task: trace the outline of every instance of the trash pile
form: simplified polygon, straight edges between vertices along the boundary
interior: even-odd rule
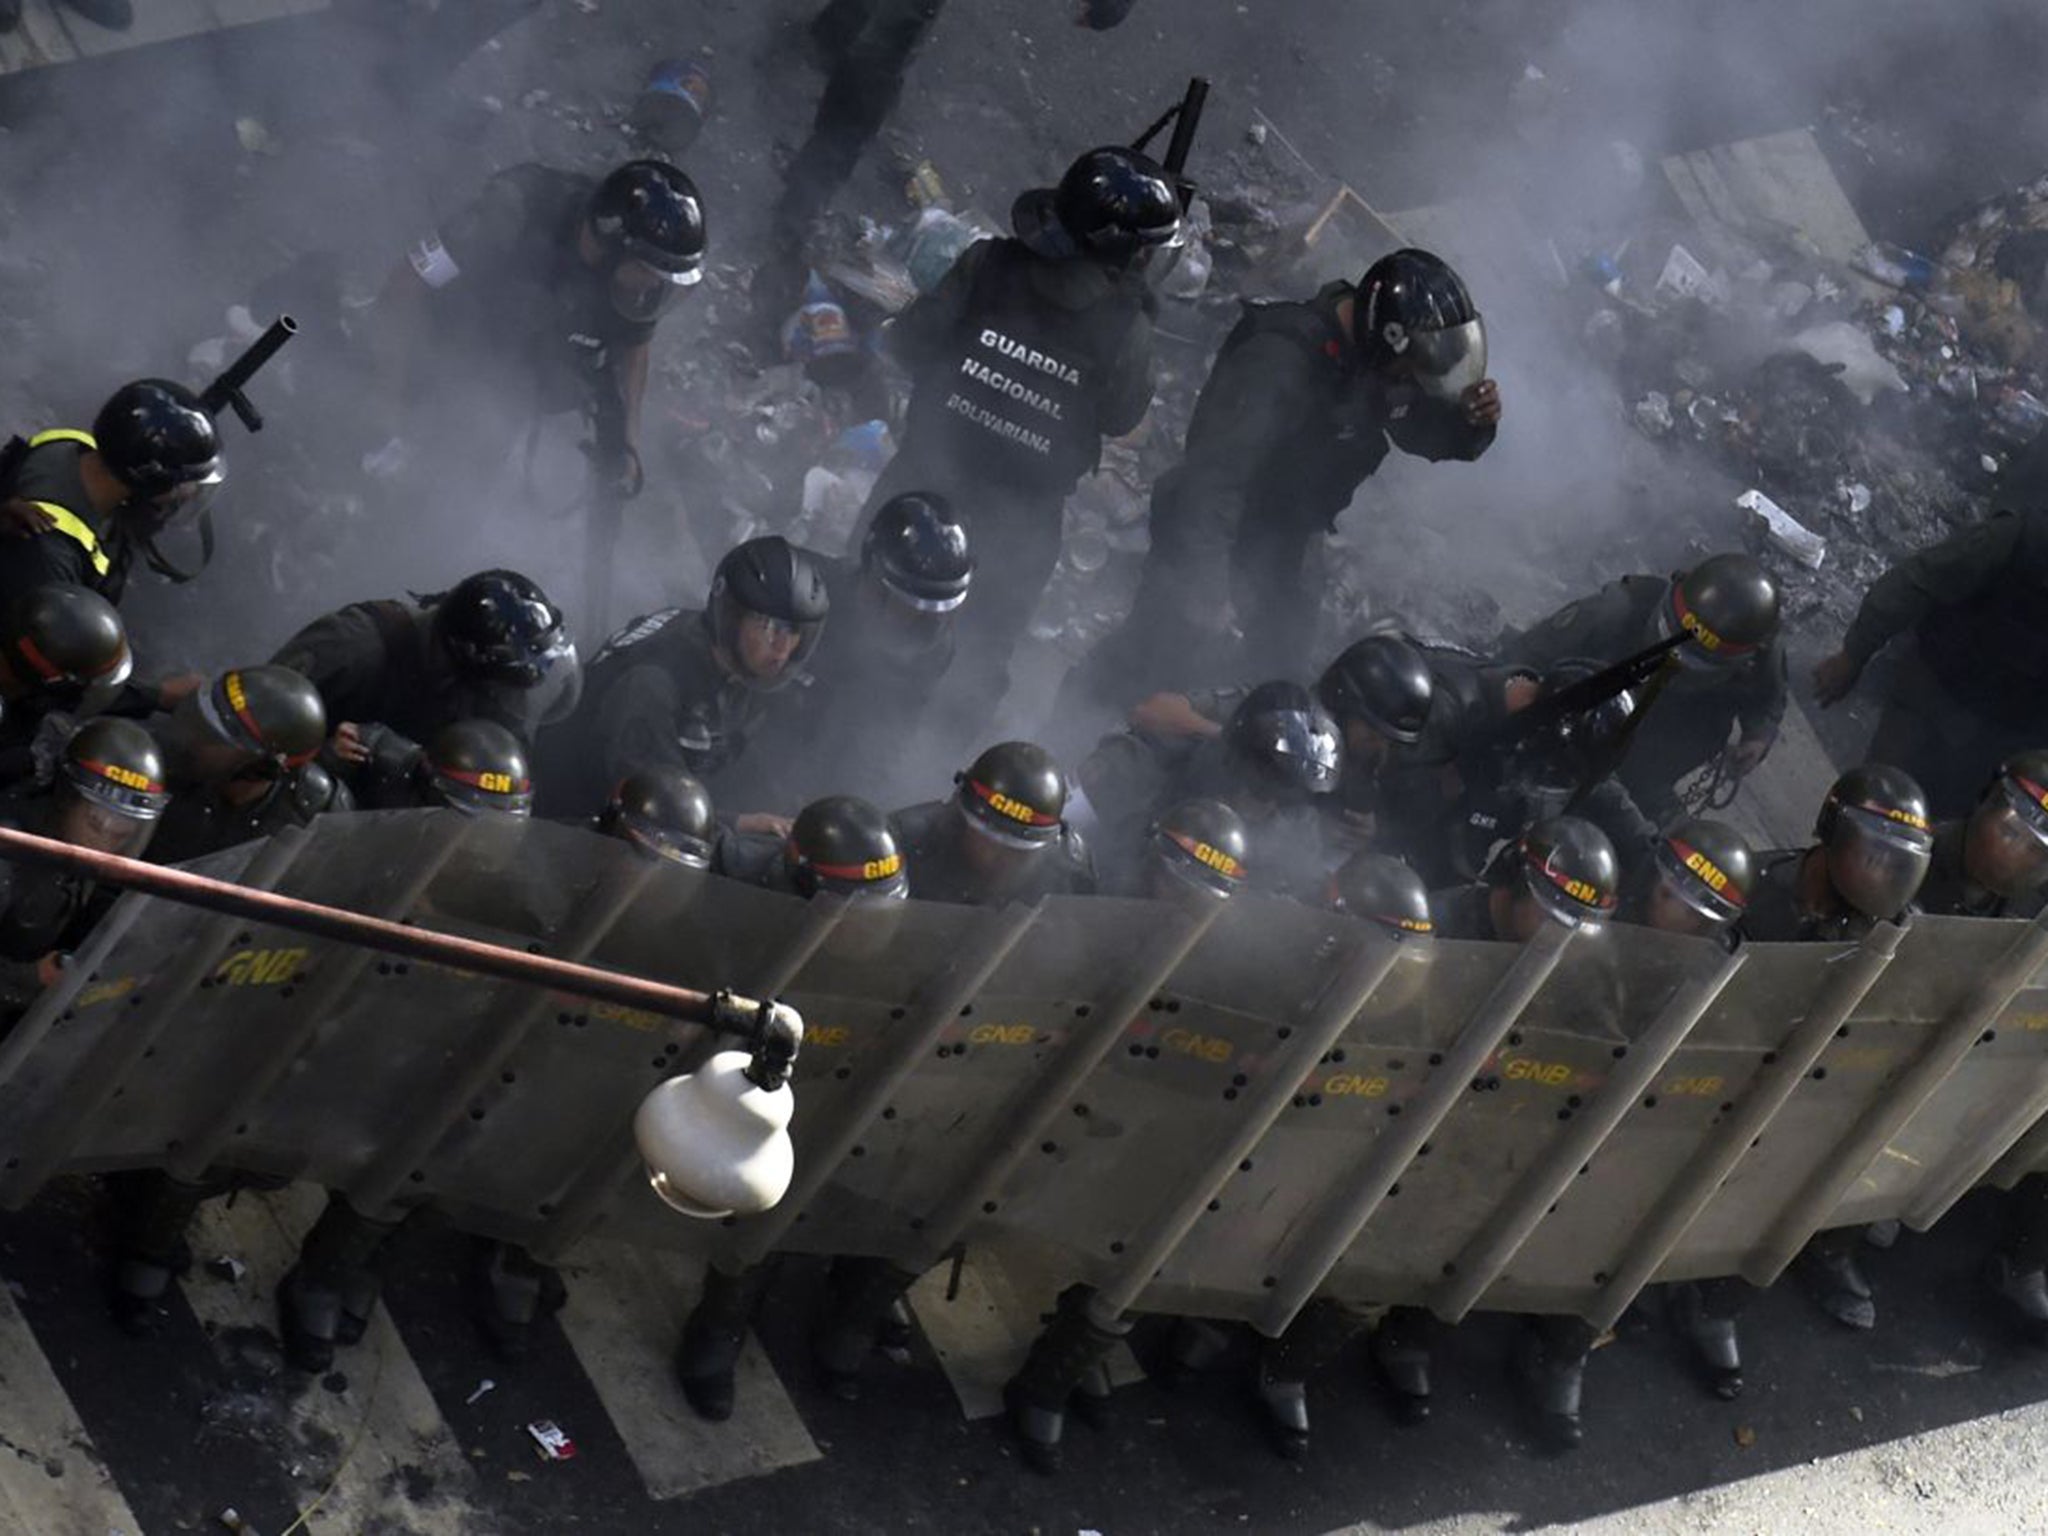
[[[1786,584],[1789,618],[1839,626],[1849,620],[1868,585],[1896,560],[1985,515],[2000,501],[2008,469],[2048,421],[2048,176],[1971,213],[1937,259],[1873,241],[1846,264],[1829,261],[1793,226],[1749,238],[1688,227],[1583,260],[1584,349],[1612,370],[1634,430],[1676,452],[1698,454],[1748,488],[1737,502],[1756,547]]]

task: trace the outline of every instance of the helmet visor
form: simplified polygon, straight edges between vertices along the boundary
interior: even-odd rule
[[[709,868],[713,850],[707,841],[659,825],[632,812],[622,810],[618,815],[617,829],[620,836],[640,850],[665,861],[700,870]]]
[[[2019,899],[2048,886],[2048,835],[2032,820],[2023,804],[2024,792],[2013,790],[2007,780],[2004,794],[1987,797],[1972,814],[1967,827],[1966,871],[1971,880],[2008,899]]]
[[[154,821],[162,815],[170,800],[168,786],[121,764],[88,759],[76,760],[67,758],[64,765],[65,779],[78,796],[102,808],[135,821]]]
[[[1428,397],[1455,404],[1467,390],[1486,378],[1488,355],[1484,321],[1477,316],[1463,324],[1439,330],[1413,332],[1405,355],[1412,360],[1417,387]]]
[[[1931,861],[1932,839],[1924,822],[1905,821],[1862,805],[1843,808],[1840,824],[1828,843],[1827,858],[1830,880],[1844,902],[1872,919],[1889,920],[1902,911],[1920,887]]]
[[[908,875],[901,854],[892,854],[885,858],[856,865],[805,863],[800,866],[806,878],[801,882],[809,887],[807,894],[825,892],[863,901],[890,902],[907,900],[909,896]]]
[[[193,526],[205,512],[210,510],[224,477],[224,462],[217,457],[196,468],[192,476],[150,496],[137,498],[135,506],[151,534]]]
[[[1597,928],[1603,925],[1618,902],[1612,894],[1602,895],[1593,885],[1534,861],[1525,847],[1522,861],[1525,888],[1547,915],[1571,928]]]
[[[2000,787],[2005,801],[2038,839],[2048,844],[2048,785],[2040,784],[2015,773],[2008,772],[2000,777]]]
[[[751,610],[724,591],[715,594],[714,607],[718,634],[744,685],[757,691],[775,691],[799,675],[817,643],[825,621],[796,622]]]
[[[153,815],[145,817],[105,804],[81,791],[59,794],[51,830],[52,837],[76,847],[132,858],[142,857],[160,821]]]
[[[613,309],[624,319],[641,325],[656,320],[679,300],[687,289],[701,281],[701,268],[695,266],[673,270],[662,267],[638,256],[626,256],[614,265],[609,282],[609,292]]]
[[[961,782],[958,799],[962,815],[972,831],[1004,847],[1029,852],[1049,846],[1058,840],[1061,828],[1060,817],[1047,815],[1035,808],[970,778]]]
[[[1232,855],[1182,831],[1155,827],[1152,839],[1155,863],[1179,881],[1216,896],[1228,898],[1244,888],[1248,876],[1244,865]]]
[[[1737,667],[1750,660],[1757,650],[1756,645],[1731,642],[1711,628],[1688,604],[1681,584],[1673,583],[1669,601],[1660,611],[1660,638],[1668,638],[1683,631],[1691,642],[1678,646],[1673,653],[1679,666],[1687,671],[1713,673]]]

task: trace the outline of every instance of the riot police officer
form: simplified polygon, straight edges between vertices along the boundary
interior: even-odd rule
[[[1369,1324],[1367,1311],[1331,1297],[1313,1297],[1278,1338],[1261,1341],[1253,1382],[1253,1397],[1277,1449],[1290,1461],[1306,1456],[1311,1430],[1306,1385],[1316,1373],[1335,1360]],[[1428,943],[1435,931],[1429,897],[1420,878],[1401,861],[1382,854],[1360,851],[1330,875],[1324,901],[1332,909],[1372,924],[1405,948],[1403,962],[1426,961]]]
[[[139,858],[146,849],[171,798],[162,753],[143,726],[122,718],[101,718],[86,722],[64,743],[51,787],[10,796],[4,807],[5,820],[20,829],[95,851]],[[6,865],[0,875],[0,976],[0,1014],[10,1023],[61,970],[63,957],[88,932],[109,899],[89,877],[42,866]]]
[[[1147,854],[1135,884],[1111,894],[1137,895],[1172,902],[1227,900],[1247,888],[1250,877],[1251,835],[1243,816],[1219,799],[1197,798],[1178,802],[1159,816],[1147,830]]]
[[[1934,838],[1925,794],[1911,776],[1890,764],[1868,763],[1841,775],[1827,793],[1815,824],[1815,842],[1807,848],[1765,853],[1741,927],[1747,938],[1773,942],[1847,942],[1861,940],[1878,922],[1895,922],[1908,910],[1930,867]],[[1848,1228],[1818,1232],[1799,1257],[1798,1268],[1824,1310],[1845,1327],[1865,1331],[1876,1324],[1875,1299],[1853,1251],[1854,1235]]]
[[[513,387],[536,419],[578,410],[593,421],[595,463],[620,495],[636,495],[644,479],[637,442],[652,338],[661,315],[702,277],[706,245],[704,205],[697,188],[683,172],[661,160],[630,160],[600,179],[528,163],[495,174],[471,204],[413,247],[385,285],[373,316],[388,440],[366,463],[373,471],[395,471],[411,454],[398,432],[405,417],[430,406],[430,433],[441,435],[508,414],[475,398],[481,389]],[[478,443],[478,463],[501,459],[508,442]]]
[[[608,640],[591,665],[588,695],[573,721],[550,733],[543,744],[542,777],[551,806],[568,815],[590,805],[627,774],[653,766],[677,767],[711,781],[740,757],[768,710],[770,696],[807,679],[806,667],[823,631],[831,602],[818,561],[778,535],[741,543],[720,560],[704,610],[669,609],[637,620]]]
[[[539,728],[574,711],[582,690],[582,670],[575,643],[562,612],[533,581],[515,571],[489,570],[465,578],[451,590],[406,601],[380,600],[352,604],[315,620],[283,644],[272,660],[310,679],[319,691],[333,735],[327,756],[329,765],[347,781],[390,776],[439,725],[459,719],[493,720],[530,744]]]
[[[957,623],[971,592],[975,567],[965,523],[942,496],[911,492],[894,497],[877,512],[861,542],[858,563],[820,558],[832,627],[807,666],[813,683],[765,721],[756,761],[774,799],[797,804],[848,783],[882,791],[905,777],[904,743],[912,737],[934,690],[953,662]]]
[[[2048,886],[2048,752],[2036,749],[2016,753],[2001,762],[1968,817],[1936,824],[1928,872],[1914,900],[1921,909],[1936,914],[1984,917],[2031,917],[2037,914]]]
[[[1706,818],[1685,818],[1658,834],[1650,862],[1626,886],[1622,908],[1622,919],[1662,931],[1716,939],[1732,946],[1756,881],[1756,857],[1744,836],[1724,823]]]
[[[357,1209],[345,1195],[331,1190],[324,1210],[303,1241],[296,1262],[279,1281],[276,1294],[285,1359],[297,1369],[318,1374],[331,1368],[336,1346],[359,1342],[376,1307],[389,1250],[406,1217],[375,1218]],[[372,787],[376,809],[444,808],[465,816],[530,817],[534,800],[525,749],[509,729],[489,720],[456,720],[434,731],[401,773]]]
[[[763,834],[735,833],[721,838],[712,862],[715,871],[767,889],[787,892],[808,899],[822,892],[864,901],[902,901],[911,894],[905,858],[889,818],[871,803],[851,796],[831,796],[809,804],[796,817],[785,840]],[[699,1415],[714,1422],[730,1418],[734,1404],[734,1370],[751,1317],[773,1274],[769,1262],[734,1272],[713,1264],[706,1271],[703,1293],[688,1320],[673,1364],[686,1398]],[[859,1301],[862,1319],[871,1319],[867,1342],[906,1284],[891,1270],[862,1271],[874,1294]],[[834,1376],[828,1356],[819,1357],[829,1384],[846,1396],[854,1390],[854,1373],[868,1345],[861,1343],[848,1369]],[[850,1304],[842,1284],[840,1305]]]
[[[1195,739],[1158,739],[1125,730],[1106,737],[1080,766],[1066,816],[1088,838],[1114,883],[1129,884],[1142,860],[1145,831],[1161,812],[1188,798],[1216,798],[1233,807],[1252,829],[1262,883],[1310,890],[1320,883],[1321,863],[1311,812],[1316,798],[1334,792],[1341,774],[1343,743],[1336,723],[1306,687],[1285,680],[1262,683],[1245,695],[1218,734]]]
[[[1029,742],[1005,742],[985,750],[955,779],[956,793],[948,799],[923,803],[897,812],[890,819],[909,865],[911,894],[918,899],[980,905],[1033,901],[1051,894],[1087,894],[1096,887],[1092,862],[1080,838],[1062,819],[1069,793],[1065,775],[1047,752]]]
[[[601,835],[622,840],[645,857],[695,870],[708,870],[719,831],[710,795],[701,782],[679,769],[663,767],[630,774],[616,787],[589,826]],[[542,1314],[557,1311],[567,1302],[567,1287],[561,1273],[520,1245],[479,1238],[472,1243],[469,1277],[471,1300],[477,1321],[492,1350],[502,1358],[516,1360],[528,1353],[532,1325]]]
[[[1397,749],[1415,747],[1428,724],[1436,688],[1428,660],[1421,648],[1401,634],[1370,634],[1348,646],[1320,673],[1315,686],[1316,699],[1337,723],[1343,736],[1343,770],[1337,790],[1325,804],[1329,830],[1340,844],[1355,844],[1369,835],[1378,811],[1381,772],[1402,756]],[[1141,734],[1167,736],[1215,736],[1247,690],[1233,688],[1155,694],[1132,708],[1128,722]]]
[[[1816,666],[1815,690],[1824,707],[1845,698],[1870,660],[1895,639],[1910,633],[1911,641],[1899,661],[1867,758],[1898,765],[1925,788],[1934,815],[1965,815],[1988,769],[2007,754],[2030,748],[2048,735],[2048,635],[2039,618],[2048,596],[2048,508],[1999,513],[1903,560],[1870,587],[1837,652]]]
[[[0,609],[0,788],[37,775],[35,747],[44,719],[56,715],[53,725],[68,730],[70,718],[116,699],[132,675],[133,659],[124,625],[112,604],[91,590],[73,583],[33,587]]]
[[[1150,307],[1140,268],[1148,255],[1180,238],[1182,203],[1165,170],[1137,151],[1111,146],[1080,156],[1055,188],[1025,193],[1012,213],[1016,237],[982,241],[965,252],[937,287],[911,304],[890,327],[889,348],[914,381],[901,448],[874,490],[874,507],[905,491],[937,492],[965,518],[982,568],[1000,572],[960,619],[960,654],[938,705],[965,736],[977,735],[1008,689],[1010,656],[1052,574],[1061,544],[1063,502],[1077,479],[1097,466],[1102,440],[1131,432],[1145,416],[1153,393]]]
[[[2035,916],[2048,892],[2048,751],[2030,750],[2014,754],[2001,763],[1967,819],[1936,824],[1929,870],[1916,896],[1916,905],[1929,913],[1990,918]],[[2036,1172],[2021,1179],[2008,1198],[2008,1227],[2000,1246],[1986,1258],[1984,1280],[1998,1307],[2032,1342],[2048,1346],[2048,1179]]]
[[[1109,703],[1190,680],[1227,648],[1233,608],[1243,631],[1244,662],[1252,671],[1284,671],[1312,648],[1321,593],[1302,583],[1303,559],[1393,447],[1431,460],[1476,459],[1491,446],[1501,412],[1497,386],[1487,377],[1484,326],[1463,281],[1440,257],[1405,248],[1376,261],[1357,284],[1333,282],[1308,301],[1251,304],[1219,352],[1188,428],[1183,461],[1156,484],[1151,504],[1151,550],[1130,617],[1083,662],[1077,689]]]
[[[652,856],[693,869],[709,869],[719,830],[710,795],[700,780],[675,767],[659,767],[628,774],[615,789],[593,823],[599,834],[618,838]]]
[[[114,603],[120,602],[136,554],[161,577],[182,582],[193,575],[171,564],[157,547],[157,538],[174,527],[201,521],[210,547],[210,525],[203,522],[213,492],[224,480],[224,464],[218,430],[196,394],[173,381],[151,378],[124,385],[101,406],[90,431],[58,429],[11,441],[0,455],[0,508],[14,537],[0,541],[0,601],[16,598],[41,585],[84,585]]]
[[[1568,690],[1588,682],[1598,670],[1594,662],[1566,661],[1539,677],[1527,669],[1431,649],[1430,662],[1436,686],[1430,724],[1412,746],[1396,748],[1381,777],[1375,846],[1404,858],[1430,883],[1453,884],[1471,881],[1488,866],[1498,847],[1541,819],[1575,811],[1593,822],[1629,859],[1651,847],[1656,830],[1612,774],[1638,705],[1633,690],[1621,689],[1581,708],[1549,712]]]
[[[1538,822],[1500,850],[1479,882],[1430,895],[1430,908],[1438,938],[1527,943],[1550,921],[1573,927],[1599,927],[1611,918],[1619,903],[1621,872],[1614,846],[1596,825],[1574,816],[1558,816]],[[1583,1322],[1573,1317],[1527,1318],[1516,1352],[1516,1372],[1527,1392],[1541,1403],[1545,1431],[1563,1444],[1577,1443],[1581,1370],[1592,1340]],[[1372,1359],[1404,1422],[1418,1422],[1430,1413],[1433,1318],[1421,1308],[1392,1307],[1371,1338]]]
[[[1670,577],[1627,576],[1554,613],[1505,643],[1506,657],[1544,669],[1574,657],[1614,664],[1682,631],[1689,639],[1674,651],[1654,706],[1634,732],[1617,776],[1646,814],[1661,824],[1683,814],[1675,784],[1704,765],[1717,762],[1730,777],[1741,778],[1759,766],[1776,738],[1785,705],[1787,670],[1780,634],[1780,602],[1776,583],[1752,556],[1725,552]]]
[[[184,698],[154,729],[164,751],[173,798],[151,851],[157,862],[177,863],[311,821],[317,814],[354,809],[351,792],[314,760],[327,740],[326,714],[318,691],[309,680],[283,666],[265,665],[228,670]]]

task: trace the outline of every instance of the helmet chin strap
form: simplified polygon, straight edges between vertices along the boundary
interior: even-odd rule
[[[197,566],[188,570],[172,562],[158,547],[155,534],[143,534],[136,537],[149,569],[158,575],[176,584],[190,583],[208,567],[215,551],[215,537],[211,513],[210,508],[199,513],[197,525],[202,555]]]

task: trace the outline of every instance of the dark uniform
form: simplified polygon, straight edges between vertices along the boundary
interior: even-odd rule
[[[1159,479],[1150,502],[1152,550],[1130,620],[1086,664],[1093,691],[1108,699],[1197,680],[1184,674],[1205,654],[1204,639],[1219,634],[1226,597],[1236,606],[1250,670],[1280,673],[1299,668],[1313,649],[1319,605],[1316,588],[1302,586],[1303,563],[1311,544],[1331,527],[1393,448],[1430,460],[1475,460],[1492,445],[1496,428],[1470,424],[1460,409],[1389,383],[1360,364],[1336,314],[1339,303],[1359,292],[1351,283],[1334,282],[1308,301],[1252,303],[1219,352],[1188,428],[1183,461]]]
[[[407,252],[411,268],[433,293],[428,309],[430,336],[419,349],[421,367],[408,382],[408,396],[437,428],[438,405],[470,418],[475,384],[517,381],[535,417],[589,410],[609,429],[624,415],[625,398],[614,368],[622,356],[648,344],[657,325],[623,318],[610,301],[606,273],[583,262],[577,240],[600,178],[528,163],[495,174],[471,203]]]
[[[717,658],[709,613],[671,608],[635,621],[607,643],[589,667],[584,700],[575,721],[547,733],[538,778],[550,813],[563,814],[603,801],[610,788],[631,772],[652,767],[678,767],[717,786],[717,774],[740,758],[769,708],[769,695],[726,669]]]
[[[963,904],[985,903],[984,882],[965,860],[961,839],[975,834],[967,827],[957,798],[928,802],[897,811],[890,818],[910,873],[911,892],[914,899]],[[1004,892],[1005,899],[1029,905],[1047,896],[1093,894],[1097,884],[1093,861],[1081,837],[1070,828],[1060,828],[1057,845],[1034,856],[1029,873],[1021,884]]]
[[[833,617],[830,630],[807,665],[808,683],[761,721],[760,770],[773,788],[768,803],[803,803],[833,789],[850,787],[885,797],[894,779],[917,772],[915,764],[904,762],[904,743],[912,736],[932,694],[952,665],[956,647],[952,624],[929,626],[910,644],[869,606],[870,587],[857,561],[820,559]],[[889,600],[876,590],[877,602]]]
[[[1914,901],[1916,906],[1930,914],[1993,918],[2031,918],[2038,914],[2048,893],[2038,890],[2019,897],[2009,897],[1980,884],[1969,875],[1965,855],[1970,823],[1966,818],[1936,824],[1929,870]]]
[[[1431,710],[1419,740],[1396,748],[1379,778],[1374,847],[1405,860],[1433,890],[1476,881],[1500,842],[1517,836],[1537,821],[1563,813],[1574,794],[1571,787],[1528,779],[1517,760],[1505,690],[1528,670],[1435,647],[1425,647],[1435,685]],[[1575,810],[1602,830],[1627,862],[1648,845],[1656,831],[1624,787],[1611,775],[1586,788]]]
[[[311,679],[319,690],[330,723],[379,724],[415,743],[425,741],[440,724],[463,719],[491,719],[530,743],[540,724],[545,697],[538,691],[467,680],[433,634],[434,606],[397,599],[354,603],[314,620],[281,646],[272,660]],[[584,803],[602,801],[602,790]]]
[[[1809,906],[1802,890],[1804,869],[1808,856],[1823,857],[1819,849],[1807,848],[1758,852],[1758,883],[1739,926],[1744,937],[1761,942],[1859,942],[1875,927],[1876,919],[1836,899],[1827,899],[1822,909]]]
[[[2048,510],[2000,513],[1900,562],[1870,588],[1843,641],[1843,653],[1858,670],[1892,639],[1911,631],[1911,648],[1901,659],[1868,755],[1872,760],[1897,764],[1920,782],[1937,817],[1965,814],[1989,771],[2006,755],[2048,741],[2048,628],[2041,619],[2048,602]]]
[[[189,789],[174,784],[174,798],[150,847],[152,862],[178,864],[223,849],[274,835],[291,827],[309,825],[318,815],[353,811],[356,803],[348,787],[318,763],[307,763],[276,778],[256,800],[238,806],[222,792],[223,785]]]
[[[873,508],[906,491],[945,495],[966,523],[980,569],[991,574],[960,615],[958,661],[944,689],[962,731],[974,734],[1007,690],[1009,660],[1053,572],[1061,545],[1064,501],[1079,477],[1097,466],[1102,439],[1126,434],[1142,421],[1152,398],[1152,330],[1142,278],[1086,259],[1043,256],[1019,239],[981,241],[963,254],[937,288],[914,303],[891,326],[891,350],[913,374],[914,387],[901,450],[885,471],[870,500]]]
[[[1774,637],[1743,664],[1722,669],[1672,667],[1655,703],[1632,736],[1616,776],[1651,820],[1662,826],[1685,813],[1674,789],[1678,781],[1715,758],[1727,745],[1733,727],[1745,741],[1770,741],[1778,732],[1787,698],[1787,665],[1783,645]],[[1627,576],[1556,612],[1515,637],[1503,649],[1509,659],[1545,669],[1570,658],[1586,658],[1613,665],[1665,637],[1660,621],[1670,599],[1671,581],[1663,576]]]

